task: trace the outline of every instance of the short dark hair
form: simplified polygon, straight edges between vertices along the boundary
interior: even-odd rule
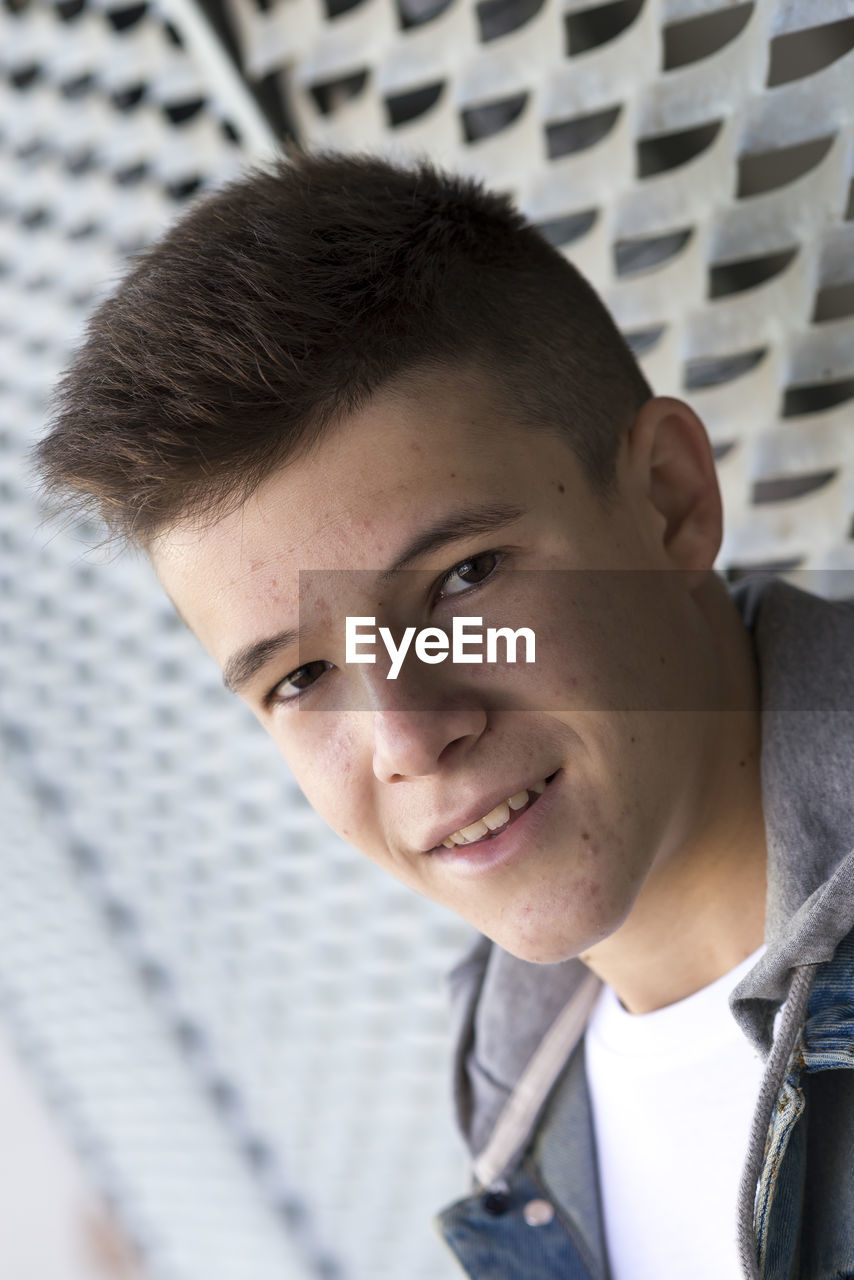
[[[240,504],[272,472],[396,377],[425,368],[474,365],[494,383],[520,423],[563,433],[595,490],[603,496],[613,491],[616,456],[624,424],[652,393],[631,352],[600,299],[578,271],[521,216],[509,198],[421,161],[405,168],[375,156],[309,153],[295,149],[202,199],[134,263],[115,294],[95,310],[83,343],[56,388],[50,434],[35,449],[45,494],[97,512],[113,535],[146,546],[160,530],[182,517],[212,515]]]

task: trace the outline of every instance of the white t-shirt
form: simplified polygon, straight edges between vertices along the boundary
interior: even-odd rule
[[[631,1015],[621,1006],[612,987],[604,986],[590,1017],[585,1038],[585,1059],[598,1157],[606,1242],[613,1280],[740,1280],[735,1234],[737,1190],[764,1063],[737,1026],[728,1007],[728,995],[761,956],[764,946],[719,980],[678,1003],[644,1015]]]

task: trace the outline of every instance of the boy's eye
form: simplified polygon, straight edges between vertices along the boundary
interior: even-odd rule
[[[276,685],[269,693],[269,702],[286,702],[296,699],[300,693],[310,689],[314,683],[318,680],[325,670],[330,669],[333,664],[325,660],[315,660],[297,668]]]
[[[500,557],[498,552],[488,551],[460,562],[445,574],[440,583],[437,599],[464,593],[469,588],[480,584],[489,578],[499,563]]]

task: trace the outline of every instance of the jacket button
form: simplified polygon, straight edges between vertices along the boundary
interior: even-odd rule
[[[537,1226],[546,1225],[553,1220],[555,1212],[554,1207],[548,1202],[542,1199],[536,1199],[529,1202],[524,1206],[523,1215],[525,1222],[531,1226]]]

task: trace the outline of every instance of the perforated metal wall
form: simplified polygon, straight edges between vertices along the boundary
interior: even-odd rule
[[[449,0],[226,0],[240,37],[244,66],[249,78],[281,72],[281,91],[303,137],[325,145],[426,153],[515,195],[522,209],[592,279],[632,342],[657,391],[688,396],[704,418],[717,451],[729,522],[720,563],[820,569],[851,566],[854,508],[851,402],[854,395],[854,4],[849,0],[611,0]]]

